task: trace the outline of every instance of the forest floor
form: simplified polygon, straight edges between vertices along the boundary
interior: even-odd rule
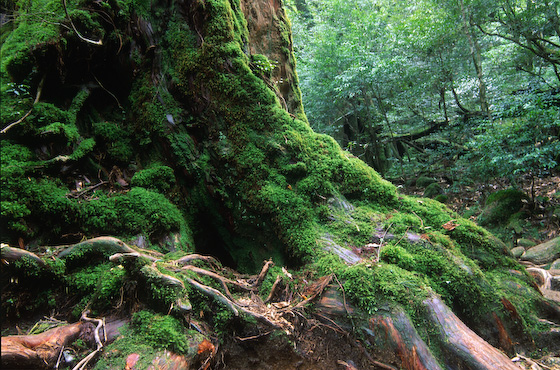
[[[516,187],[528,195],[530,200],[526,204],[524,209],[526,216],[522,234],[517,236],[531,240],[537,244],[555,237],[560,236],[560,181],[560,173],[555,173],[545,177],[532,179],[528,176],[517,179]],[[454,185],[445,180],[445,176],[433,175],[447,196],[446,205],[462,216],[475,221],[483,210],[486,198],[492,193],[500,190],[504,190],[512,187],[512,183],[508,179],[502,178],[487,182],[470,185]],[[416,196],[423,197],[424,188],[402,185],[397,182],[401,193]],[[510,239],[503,242],[509,243]]]

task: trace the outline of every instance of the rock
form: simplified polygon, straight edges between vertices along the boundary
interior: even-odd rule
[[[552,276],[550,280],[550,290],[556,291],[560,292],[560,276]]]
[[[512,221],[524,218],[521,211],[524,204],[527,200],[526,194],[519,190],[515,189],[504,190],[498,191],[489,195],[486,201],[484,209],[477,219],[480,226],[495,225],[507,225],[517,231],[521,231],[519,225]]]
[[[525,252],[525,248],[521,246],[519,246],[510,250],[510,252],[514,258],[520,258],[523,254]]]
[[[529,249],[521,256],[521,260],[527,261],[531,262],[535,264],[545,264],[550,263],[554,261],[560,257],[560,237],[557,237],[541,244],[535,246]]]
[[[523,238],[521,238],[517,240],[517,245],[522,247],[529,248],[535,246],[536,243],[533,241],[529,239]]]
[[[439,184],[437,183],[433,183],[426,187],[426,188],[423,195],[428,198],[433,198],[439,195],[443,194],[443,190]]]
[[[420,188],[425,188],[431,184],[436,182],[437,181],[433,178],[422,176],[416,180],[416,186]]]
[[[560,258],[558,259],[557,259],[551,264],[550,268],[551,270],[555,269],[556,270],[560,270]]]

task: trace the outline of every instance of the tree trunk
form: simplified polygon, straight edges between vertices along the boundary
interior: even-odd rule
[[[464,1],[460,0],[460,7],[464,30],[471,48],[471,55],[477,76],[479,89],[479,99],[482,113],[490,118],[489,107],[486,95],[487,88],[484,79],[482,68],[482,62],[480,46],[476,37],[473,31],[473,27],[470,20],[470,16],[465,8]]]

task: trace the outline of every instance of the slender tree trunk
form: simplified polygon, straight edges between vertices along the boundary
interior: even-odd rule
[[[483,74],[482,67],[481,48],[475,35],[472,31],[472,28],[468,14],[464,4],[464,0],[460,0],[461,15],[465,34],[469,42],[471,55],[477,76],[479,88],[479,98],[481,110],[486,116],[490,117],[489,108],[486,94],[487,90]]]

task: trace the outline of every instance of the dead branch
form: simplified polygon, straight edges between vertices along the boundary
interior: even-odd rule
[[[269,294],[264,302],[264,303],[268,303],[271,300],[275,293],[279,284],[282,280],[282,276],[278,275],[277,275],[276,279],[272,286]]]
[[[0,131],[0,135],[5,133],[12,127],[22,122],[32,113],[33,109],[33,106],[25,115],[18,120],[10,124]],[[38,86],[36,96],[33,105],[37,104],[40,98],[46,76],[47,75],[43,76]]]
[[[145,258],[153,262],[157,261],[158,259],[149,255],[138,252],[132,252],[130,253],[117,253],[110,256],[109,259],[111,262],[116,263],[125,260],[137,259],[141,258]]]
[[[76,193],[70,193],[66,195],[74,198],[78,198],[90,191],[94,190],[99,187],[101,186],[110,183],[107,181],[102,181],[97,184],[90,186]]]
[[[168,285],[176,286],[184,289],[185,287],[184,282],[172,276],[165,274],[161,272],[155,267],[150,265],[147,265],[142,267],[140,271],[146,278],[151,279],[156,279]]]
[[[294,306],[292,307],[288,307],[282,310],[290,310],[295,308],[299,308],[304,306],[315,298],[323,292],[323,291],[328,285],[331,282],[333,275],[329,275],[324,277],[320,281],[316,283],[311,287],[308,289],[311,289],[311,294],[305,299]]]
[[[247,341],[261,338],[262,337],[270,334],[273,331],[268,331],[268,332],[260,334],[254,336],[244,337],[243,338],[236,336],[234,338],[239,341]]]
[[[68,257],[77,252],[81,250],[89,249],[110,250],[114,250],[114,253],[120,252],[121,253],[132,253],[136,252],[136,251],[120,240],[115,237],[98,237],[94,238],[72,245],[66,247],[57,257],[62,258]]]
[[[245,284],[225,278],[213,272],[200,268],[195,266],[189,265],[182,268],[186,270],[192,271],[198,274],[208,276],[217,280],[220,281],[225,290],[228,295],[230,295],[229,291],[226,284],[230,284],[235,286],[246,291],[251,290],[251,287]]]
[[[274,266],[274,264],[272,260],[267,260],[269,261],[266,261],[262,269],[254,283],[251,285],[254,287],[258,287],[264,279],[269,268],[273,266]]]
[[[62,348],[75,340],[85,327],[84,321],[73,324],[59,327],[51,329],[40,334],[32,335],[19,335],[2,337],[1,342],[1,360],[3,368],[33,368],[37,369],[50,368],[54,366]]]

